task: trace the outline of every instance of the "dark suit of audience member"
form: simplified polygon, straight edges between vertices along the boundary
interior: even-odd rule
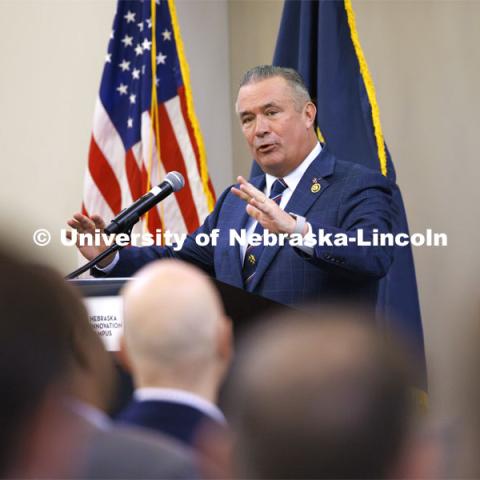
[[[115,426],[103,412],[82,403],[75,403],[71,405],[73,413],[72,420],[76,427],[77,436],[82,439],[81,446],[76,452],[77,459],[75,471],[71,476],[77,478],[102,479],[119,479],[154,479],[161,478],[184,479],[197,478],[198,474],[190,451],[167,436],[154,433],[144,429],[138,428]]]
[[[217,292],[208,277],[194,267],[177,260],[170,260],[151,264],[137,274],[123,291],[125,328],[122,350],[131,370],[136,388],[132,402],[118,416],[117,421],[149,428],[169,435],[186,444],[195,446],[197,432],[211,424],[225,426],[223,414],[215,404],[220,384],[229,362],[231,347],[230,323],[226,318]]]
[[[131,424],[156,430],[173,437],[183,443],[194,447],[196,442],[196,435],[201,428],[207,428],[209,424],[226,425],[222,412],[214,405],[209,402],[202,402],[200,398],[176,391],[171,395],[157,395],[160,399],[140,400],[134,399],[120,414],[116,419],[122,423]]]

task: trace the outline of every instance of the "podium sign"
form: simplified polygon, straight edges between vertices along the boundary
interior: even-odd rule
[[[87,309],[90,322],[92,327],[102,340],[107,351],[113,352],[120,350],[120,339],[123,333],[123,302],[121,296],[98,296],[96,297],[88,297],[84,298],[84,302]]]
[[[92,327],[100,337],[104,344],[107,351],[112,352],[119,351],[120,345],[120,339],[123,334],[124,323],[123,314],[123,303],[122,298],[119,294],[120,288],[130,279],[122,278],[117,278],[113,279],[99,279],[71,280],[68,282],[80,288]]]

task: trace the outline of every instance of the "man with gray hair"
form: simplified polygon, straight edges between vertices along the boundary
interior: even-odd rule
[[[225,423],[223,415],[216,405],[219,387],[229,364],[232,348],[231,323],[225,314],[218,293],[207,276],[194,267],[176,260],[151,263],[139,272],[123,291],[125,319],[125,328],[122,351],[133,377],[135,386],[134,399],[118,417],[119,421],[157,430],[190,445],[194,445],[197,431],[206,423],[221,425]]]
[[[357,164],[336,157],[318,142],[315,130],[316,109],[299,74],[293,70],[263,64],[248,71],[241,82],[236,103],[236,111],[251,154],[262,171],[248,181],[243,177],[237,177],[238,184],[226,189],[219,198],[213,211],[198,230],[188,237],[179,251],[166,247],[132,247],[105,259],[93,273],[98,276],[129,276],[148,262],[158,258],[175,257],[193,263],[218,280],[284,304],[295,305],[314,299],[353,299],[375,304],[379,278],[385,275],[391,264],[391,247],[378,245],[371,241],[375,232],[379,235],[390,232],[392,227],[391,186],[389,181],[379,173]],[[68,225],[80,232],[93,232],[104,227],[103,219],[94,215],[91,219],[77,213]],[[107,248],[103,245],[97,248],[79,247],[89,260]],[[217,229],[220,237],[204,246],[196,242],[198,236],[213,238]]]

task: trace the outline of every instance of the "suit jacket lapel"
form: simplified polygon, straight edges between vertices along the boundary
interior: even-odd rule
[[[307,213],[310,208],[320,197],[329,185],[327,178],[333,173],[335,166],[335,157],[324,147],[318,156],[311,164],[302,177],[285,208],[285,211],[297,214],[303,216]],[[315,183],[319,183],[321,188],[317,191],[312,191],[312,187]]]
[[[308,168],[302,177],[284,210],[304,217],[310,208],[320,197],[329,185],[327,178],[333,173],[335,166],[335,157],[324,147],[317,157]],[[277,244],[276,246],[266,247],[262,252],[255,275],[249,285],[248,291],[253,291],[260,281],[269,266],[279,251],[281,247]],[[314,183],[320,183],[320,188],[317,192],[311,190]]]
[[[242,275],[243,263],[240,254],[240,245],[236,241],[234,246],[229,246],[227,255],[229,262],[228,266],[231,276],[231,284],[240,288],[244,288]],[[240,233],[241,229],[245,229],[248,221],[250,217],[246,211],[247,204],[242,200],[235,197],[235,202],[231,211],[233,222],[232,228]],[[265,187],[265,176],[263,174],[250,179],[250,183],[258,189],[263,191]]]

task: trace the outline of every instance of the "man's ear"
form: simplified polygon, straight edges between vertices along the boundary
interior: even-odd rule
[[[218,328],[219,330],[217,338],[217,349],[219,357],[227,366],[227,368],[230,363],[233,355],[233,336],[232,321],[229,316],[224,316],[218,323]]]
[[[307,128],[308,129],[312,127],[315,121],[317,110],[313,102],[307,102],[305,106],[304,105],[304,109],[303,113],[304,113],[305,124]]]
[[[130,373],[132,372],[131,362],[128,353],[126,346],[126,342],[123,334],[120,338],[119,347],[120,345],[119,351],[115,352],[114,353],[115,358],[120,365],[122,366],[124,370]]]

